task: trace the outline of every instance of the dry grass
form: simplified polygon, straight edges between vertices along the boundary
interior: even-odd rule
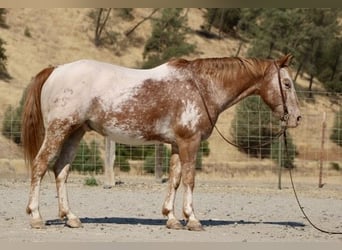
[[[138,67],[141,62],[144,42],[149,36],[151,32],[150,22],[146,22],[136,30],[132,38],[128,41],[124,39],[123,35],[119,37],[119,47],[106,48],[102,47],[96,48],[92,42],[94,30],[89,15],[90,9],[74,9],[10,9],[7,15],[7,22],[10,28],[1,30],[1,38],[6,41],[6,51],[8,58],[8,70],[13,78],[8,82],[0,81],[0,120],[2,120],[4,112],[8,105],[17,105],[20,99],[24,88],[38,71],[49,65],[56,65],[84,58],[90,58],[131,67]],[[328,129],[331,129],[333,122],[333,111],[337,109],[337,105],[333,104],[325,97],[318,97],[315,103],[302,103],[302,108],[304,115],[304,126],[290,131],[299,150],[299,165],[301,159],[317,159],[317,154],[320,131],[320,121],[310,119],[310,114],[326,111],[328,112]],[[251,159],[227,144],[214,132],[209,140],[211,152],[209,157],[205,159],[204,165],[215,165],[221,169],[226,167],[233,172],[240,168],[246,167],[250,171],[252,166],[265,165],[272,169],[272,162],[262,162],[258,159]],[[188,36],[189,41],[195,43],[199,52],[191,57],[218,57],[235,55],[239,41],[226,38],[219,40],[205,39],[195,35]],[[118,19],[114,19],[108,24],[112,30],[122,34],[151,12],[151,9],[134,9],[135,20],[129,22]],[[15,158],[21,158],[20,148],[0,136],[0,159],[10,155]],[[234,107],[222,114],[217,124],[225,135],[230,135],[230,122],[233,117]],[[199,9],[190,9],[188,19],[190,27],[194,30],[199,29],[203,22],[203,12]],[[335,154],[337,159],[341,159],[340,148],[330,142],[327,146],[330,155]],[[305,79],[299,79],[298,83],[303,87],[307,86]],[[244,54],[247,46],[243,46],[240,56]],[[30,32],[30,37],[24,34]],[[221,171],[214,168],[214,172]],[[233,163],[229,163],[233,157]]]

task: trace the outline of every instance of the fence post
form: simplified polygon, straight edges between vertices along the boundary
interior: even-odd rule
[[[282,150],[282,144],[283,138],[281,138],[285,135],[281,135],[283,136],[279,137],[278,142],[279,140],[278,155],[278,166],[279,164],[278,171],[278,189],[281,190],[282,188],[281,182],[282,172],[282,155],[283,157]]]
[[[113,170],[115,158],[115,142],[111,140],[107,137],[105,137],[105,154],[104,171],[105,179],[104,188],[106,189],[111,188],[115,186],[114,173],[114,168]]]
[[[326,122],[326,112],[323,112],[322,126],[321,137],[320,157],[319,175],[319,180],[318,187],[321,188],[325,185],[322,183],[323,167],[324,149],[325,138]]]

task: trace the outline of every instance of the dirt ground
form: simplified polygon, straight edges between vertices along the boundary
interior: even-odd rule
[[[23,176],[0,176],[0,241],[13,242],[117,242],[170,242],[180,241],[203,242],[305,242],[319,241],[328,242],[342,242],[342,235],[331,235],[322,233],[311,227],[301,214],[294,198],[288,178],[283,177],[282,190],[277,190],[277,180],[276,176],[252,178],[209,178],[204,175],[198,174],[194,196],[195,211],[205,228],[204,232],[193,232],[185,230],[170,230],[165,227],[166,220],[161,214],[161,208],[167,188],[167,183],[157,183],[153,177],[145,176],[120,176],[121,184],[111,189],[102,189],[102,176],[96,177],[100,185],[92,187],[84,185],[85,176],[71,174],[68,185],[69,197],[72,210],[80,217],[84,227],[77,229],[67,228],[57,217],[57,201],[53,174],[46,175],[42,185],[41,194],[41,211],[48,228],[40,230],[31,229],[29,225],[29,216],[25,214],[25,210],[28,197],[29,180]],[[314,179],[301,177],[295,179],[299,195],[305,210],[312,220],[325,230],[342,231],[342,176],[335,176],[326,178],[326,184],[322,189],[318,189]],[[181,218],[182,188],[180,188],[176,201],[176,213]]]

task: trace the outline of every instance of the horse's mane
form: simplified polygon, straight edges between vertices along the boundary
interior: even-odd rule
[[[253,58],[231,57],[224,57],[222,58],[214,58],[196,59],[191,61],[184,59],[174,59],[169,61],[169,65],[173,66],[179,69],[184,69],[190,70],[198,75],[210,75],[220,79],[224,79],[228,77],[238,77],[239,72],[248,75],[253,78],[256,79],[265,75],[272,61],[268,60]]]

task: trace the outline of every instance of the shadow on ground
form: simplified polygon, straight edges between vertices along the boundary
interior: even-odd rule
[[[106,217],[92,218],[86,217],[80,219],[83,224],[116,224],[139,225],[162,226],[166,224],[166,219],[151,219],[137,218],[115,217]],[[237,224],[241,225],[245,225],[254,224],[252,225],[261,224],[267,224],[283,226],[290,227],[305,227],[305,224],[299,222],[287,221],[251,221],[239,220],[235,221],[229,220],[214,220],[208,219],[210,220],[201,220],[202,225],[210,227],[213,226],[236,225]],[[59,219],[53,220],[47,220],[46,223],[47,226],[52,225],[61,225],[65,223],[65,222]],[[181,222],[185,225],[185,220]]]

